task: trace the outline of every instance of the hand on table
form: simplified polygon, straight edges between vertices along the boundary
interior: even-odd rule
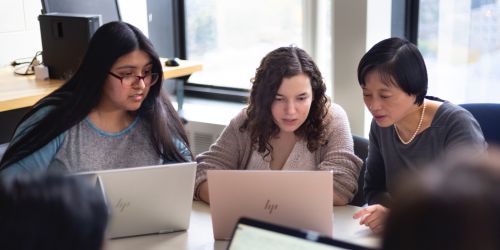
[[[385,222],[389,212],[389,209],[381,205],[375,204],[377,205],[371,205],[364,208],[357,212],[353,215],[353,219],[360,219],[360,225],[365,225],[369,227],[373,232],[378,233],[382,233],[383,231]]]

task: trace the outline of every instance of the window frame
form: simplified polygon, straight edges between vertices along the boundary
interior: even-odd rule
[[[214,100],[229,101],[246,103],[249,97],[250,90],[234,87],[225,87],[208,84],[203,84],[189,81],[189,77],[185,80],[182,80],[184,87],[184,97],[197,97],[206,98]],[[304,32],[303,36],[304,42],[304,49],[315,53],[310,55],[315,59],[316,47],[316,31],[315,26],[317,21],[313,18],[317,16],[318,10],[317,4],[310,3],[316,1],[302,0],[302,7],[304,19],[303,27]],[[178,42],[179,46],[176,49],[176,53],[179,58],[190,60],[187,57],[186,17],[186,7],[183,0],[174,0],[176,9],[176,12],[180,13],[175,20],[178,20],[176,27],[178,31],[177,35],[179,38]]]
[[[418,0],[392,0],[392,16],[391,35],[394,37],[400,37],[405,38],[417,46],[418,36],[419,10],[420,1]]]

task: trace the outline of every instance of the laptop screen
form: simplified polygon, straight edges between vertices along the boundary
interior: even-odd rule
[[[230,243],[229,250],[264,250],[268,249],[279,250],[301,249],[320,250],[345,249],[370,249],[361,246],[319,235],[318,233],[311,231],[305,231],[284,227],[278,225],[247,218],[241,218],[238,222],[234,230],[232,239]]]

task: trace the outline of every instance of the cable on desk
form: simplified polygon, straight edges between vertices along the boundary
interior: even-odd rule
[[[29,61],[22,62],[18,62],[16,61],[23,59],[27,59],[25,58],[17,59],[12,62],[11,65],[15,67],[14,69],[14,73],[18,75],[33,75],[34,73],[34,67],[41,64],[41,61],[36,58],[41,55],[43,51],[37,51],[34,57],[28,62]],[[24,64],[28,64],[29,65],[24,65]]]

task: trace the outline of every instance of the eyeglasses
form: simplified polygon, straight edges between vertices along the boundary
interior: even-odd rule
[[[135,84],[142,80],[146,86],[151,86],[155,84],[158,80],[159,78],[159,74],[157,73],[146,72],[143,76],[137,76],[131,75],[123,76],[123,77],[111,72],[108,72],[110,75],[120,80],[123,87],[130,87]]]

